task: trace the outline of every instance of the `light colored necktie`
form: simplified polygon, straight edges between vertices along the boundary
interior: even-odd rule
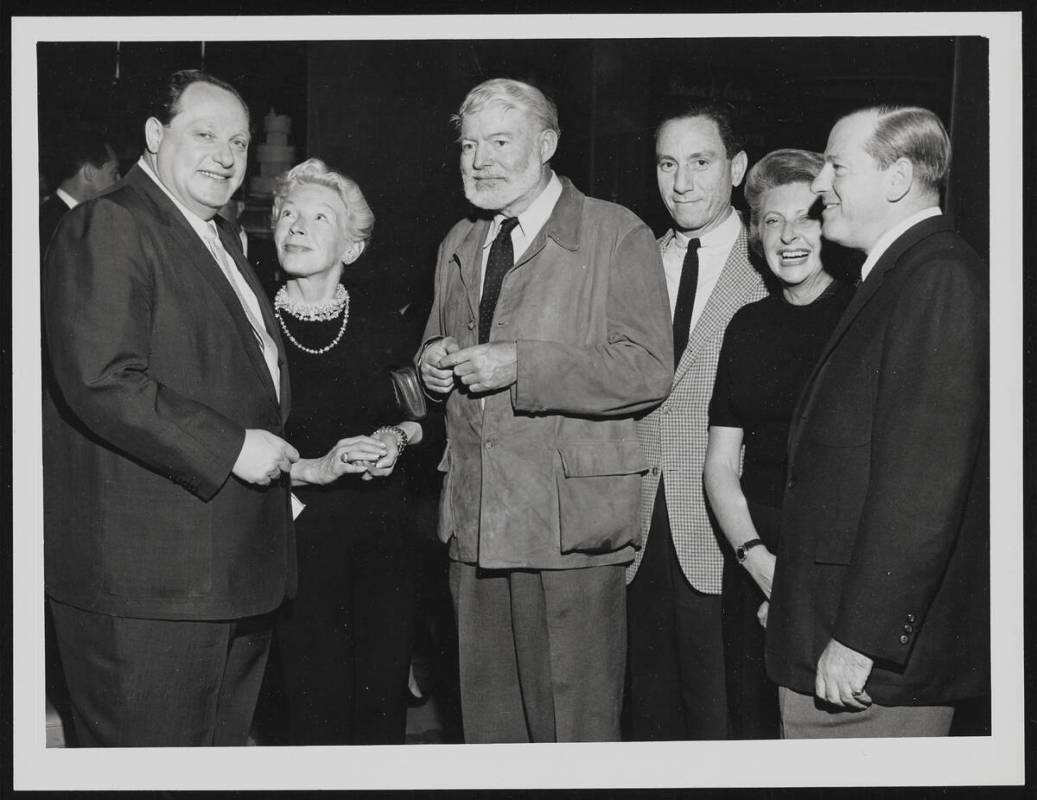
[[[210,220],[206,225],[207,235],[205,240],[208,247],[234,291],[247,317],[262,353],[279,400],[279,373],[277,348],[273,340],[267,332],[261,316],[258,299],[238,269],[232,258],[222,245],[215,223]]]

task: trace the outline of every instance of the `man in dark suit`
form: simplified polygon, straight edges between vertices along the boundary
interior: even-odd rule
[[[295,571],[288,478],[298,454],[281,436],[290,401],[283,351],[271,311],[237,241],[215,215],[244,177],[249,140],[249,110],[230,85],[198,71],[181,71],[164,86],[145,125],[146,152],[117,188],[68,212],[51,241],[44,272],[45,325],[55,386],[44,407],[45,578],[81,745],[92,746],[245,745],[270,639],[270,614],[293,587]]]
[[[823,233],[829,239],[866,252],[861,284],[832,335],[802,395],[792,421],[787,491],[767,631],[767,667],[780,689],[783,734],[788,737],[936,736],[949,732],[954,703],[989,691],[989,605],[988,304],[984,263],[944,219],[937,204],[950,159],[950,140],[940,120],[926,109],[876,107],[843,117],[832,130],[825,153],[826,165],[812,186],[823,202]]]
[[[114,150],[101,132],[90,128],[80,127],[65,135],[54,153],[55,175],[58,185],[54,192],[44,200],[39,209],[39,219],[41,258],[58,223],[69,209],[96,196],[119,180],[119,162]]]

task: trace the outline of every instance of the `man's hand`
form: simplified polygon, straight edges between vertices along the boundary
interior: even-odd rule
[[[497,342],[482,344],[456,351],[444,357],[440,362],[443,367],[452,367],[455,375],[473,392],[486,392],[505,388],[515,383],[517,376],[517,345],[513,342]]]
[[[863,710],[872,704],[872,700],[864,689],[874,663],[872,659],[832,639],[828,644],[819,658],[815,682],[815,693],[817,697],[833,705],[855,710]]]
[[[454,338],[449,336],[429,344],[422,353],[419,365],[422,380],[427,390],[440,394],[448,394],[454,387],[454,375],[452,367],[443,366],[441,362],[443,358],[459,349],[459,345]]]
[[[279,477],[282,472],[290,472],[292,464],[299,459],[299,453],[292,445],[274,434],[262,429],[246,429],[244,442],[232,469],[232,473],[241,480],[258,485],[266,486]]]
[[[769,601],[765,600],[760,605],[757,612],[757,618],[762,628],[766,629],[769,613]]]

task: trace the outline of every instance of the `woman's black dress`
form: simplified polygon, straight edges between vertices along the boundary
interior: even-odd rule
[[[742,428],[745,445],[741,487],[757,532],[770,551],[776,554],[787,463],[786,453],[789,423],[797,397],[820,353],[852,295],[852,287],[835,280],[817,299],[807,306],[792,306],[780,293],[744,307],[735,314],[725,332],[710,409],[710,426]],[[756,614],[765,597],[746,570],[737,563],[730,547],[725,547],[722,599],[722,617],[727,685],[733,739],[778,738],[777,688],[767,678],[764,663],[764,633]]]
[[[362,481],[359,475],[346,475],[327,487],[295,487],[295,494],[307,506],[296,520],[299,577],[297,595],[280,609],[275,630],[275,653],[266,698],[282,698],[280,734],[269,737],[274,744],[398,744],[404,742],[406,722],[405,694],[411,653],[413,602],[411,551],[407,535],[409,497],[404,487],[405,452],[390,477]],[[379,427],[400,422],[388,372],[390,365],[409,361],[417,344],[405,333],[398,311],[376,305],[375,293],[350,286],[349,318],[345,334],[336,346],[319,356],[302,351],[285,336],[292,392],[287,438],[305,458],[320,457],[343,437],[372,434]],[[341,316],[329,321],[303,321],[283,310],[279,313],[292,337],[308,348],[321,349],[333,340],[341,327]]]

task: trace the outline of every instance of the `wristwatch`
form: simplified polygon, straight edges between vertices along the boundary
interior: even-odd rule
[[[735,548],[735,555],[739,564],[743,564],[747,557],[748,551],[754,547],[763,545],[762,539],[754,538],[747,541]]]

